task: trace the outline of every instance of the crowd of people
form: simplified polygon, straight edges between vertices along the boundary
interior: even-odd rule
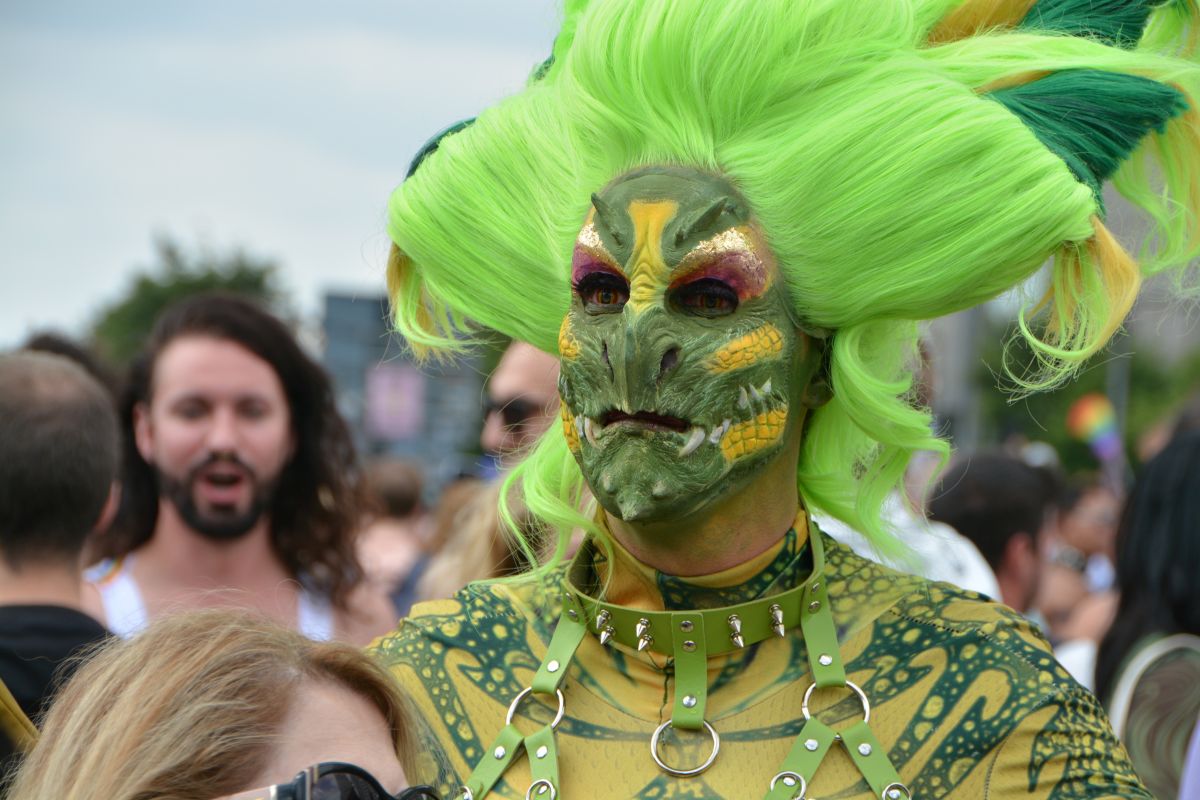
[[[919,322],[972,306],[1024,283],[1051,257],[1046,330],[1019,329],[1044,371],[1020,377],[1029,391],[1063,383],[1111,338],[1135,300],[1142,270],[1106,227],[1100,187],[1110,179],[1157,223],[1146,273],[1183,268],[1200,256],[1200,70],[1193,57],[1200,12],[1193,2],[1092,3],[890,0],[868,15],[852,2],[599,0],[567,3],[554,51],[517,96],[437,135],[418,155],[387,209],[394,322],[418,357],[466,348],[482,326],[512,339],[488,382],[480,444],[492,467],[430,492],[419,463],[360,458],[328,377],[283,322],[249,299],[201,293],[164,308],[140,355],[117,377],[74,342],[44,334],[0,359],[0,790],[16,800],[404,799],[609,797],[926,798],[1196,798],[1200,781],[1200,430],[1189,408],[1168,423],[1131,478],[1066,474],[1045,445],[954,451],[937,436]]]

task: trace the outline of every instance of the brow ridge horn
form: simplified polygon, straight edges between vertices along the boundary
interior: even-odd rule
[[[691,220],[685,225],[681,225],[676,231],[674,244],[678,246],[697,232],[711,226],[720,218],[721,214],[727,211],[733,213],[737,208],[736,201],[728,196],[723,196],[714,201],[707,207],[693,216]]]
[[[625,243],[619,229],[620,223],[620,215],[614,207],[601,198],[599,194],[593,193],[590,198],[598,220],[603,226],[608,234],[619,247]]]

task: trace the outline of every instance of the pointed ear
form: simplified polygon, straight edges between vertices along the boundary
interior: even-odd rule
[[[595,211],[595,220],[612,239],[619,246],[624,244],[621,232],[621,219],[619,211],[610,204],[603,200],[599,195],[594,193],[591,197],[592,204]]]
[[[984,95],[1000,103],[1022,120],[1044,145],[1063,160],[1079,180],[1092,188],[1099,202],[1101,198],[1101,186],[1135,150],[1143,138],[1152,131],[1162,132],[1172,118],[1186,112],[1188,107],[1184,95],[1174,87],[1143,77],[1106,71],[1081,69],[1056,72],[1026,84],[999,89]]]

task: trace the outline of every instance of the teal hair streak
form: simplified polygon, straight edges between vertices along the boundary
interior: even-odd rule
[[[1184,113],[1188,106],[1183,94],[1171,86],[1139,76],[1094,70],[1065,70],[1027,84],[994,91],[987,96],[1002,104],[1020,118],[1046,147],[1061,157],[1077,178],[1091,187],[1098,203],[1102,203],[1102,186],[1137,148],[1144,137],[1151,132],[1163,133],[1169,120]]]
[[[1137,45],[1152,13],[1159,7],[1171,4],[1158,0],[1039,0],[1020,23],[1019,28],[1058,32],[1076,36],[1093,37],[1113,46],[1131,48]]]

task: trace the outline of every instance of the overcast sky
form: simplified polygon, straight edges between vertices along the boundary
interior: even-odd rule
[[[282,282],[302,314],[317,316],[322,292],[332,289],[377,293],[383,285],[385,203],[416,149],[433,133],[520,88],[531,69],[548,54],[557,25],[556,0],[346,0],[337,4],[312,0],[75,0],[2,0],[0,12],[0,349],[15,345],[31,330],[49,327],[81,334],[102,304],[122,294],[134,270],[151,262],[155,234],[169,234],[190,250],[201,244],[221,251],[236,247],[280,262]]]

